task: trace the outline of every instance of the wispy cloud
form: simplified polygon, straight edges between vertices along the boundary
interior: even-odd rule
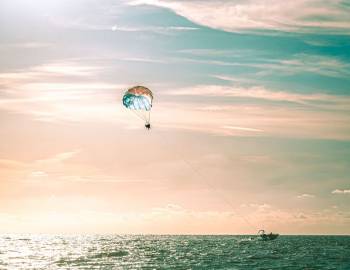
[[[150,182],[153,180],[151,179],[145,179],[137,178],[139,179],[122,178],[114,176],[102,175],[95,174],[97,175],[91,175],[87,176],[83,175],[67,175],[61,176],[59,177],[59,181],[73,182],[82,183],[97,183],[95,184],[102,183],[121,183],[119,184],[128,183],[141,183]]]
[[[336,78],[348,78],[350,75],[350,64],[336,57],[325,56],[323,55],[301,54],[297,54],[292,57],[285,59],[274,59],[273,55],[256,58],[252,61],[248,62],[244,62],[230,59],[220,60],[212,59],[213,54],[201,55],[205,56],[209,59],[201,59],[187,58],[179,59],[177,61],[198,63],[215,66],[232,67],[248,67],[254,69],[254,77],[248,77],[252,81],[256,80],[256,77],[263,77],[269,75],[282,75],[286,76],[311,73],[312,74]],[[216,75],[219,79],[231,81],[230,76],[220,75]],[[193,56],[197,56],[196,52]],[[233,80],[237,80],[237,78],[233,78]]]
[[[0,49],[37,49],[50,48],[56,46],[52,43],[38,42],[24,42],[22,43],[6,43],[0,44]]]
[[[136,0],[128,2],[131,5],[142,5],[144,4],[157,6],[170,9],[176,13],[198,24],[222,30],[235,32],[242,31],[262,30],[292,32],[320,32],[350,34],[349,6],[339,1],[305,0],[290,1],[286,3],[276,0],[271,0],[265,1],[261,0],[255,1],[226,1],[222,0],[208,1],[198,1],[192,0],[188,1],[170,0],[172,1],[158,0]]]
[[[80,76],[84,77],[98,74],[103,68],[100,66],[82,65],[72,61],[61,61],[57,62],[41,65],[31,67],[24,70],[17,70],[14,72],[4,72],[0,74],[0,78],[1,82],[7,82],[11,80],[22,80],[40,81],[49,77],[51,80],[53,77],[74,76]],[[11,82],[15,84],[15,81]]]
[[[49,75],[53,75],[53,74],[65,76],[69,75],[72,76],[89,76],[92,74],[96,74],[96,72],[101,70],[102,68],[99,66],[94,66],[80,65],[76,63],[72,62],[64,62],[62,63],[55,63],[46,65],[38,66],[33,68],[32,71],[35,72],[45,73]]]
[[[7,169],[14,170],[12,169],[25,168],[27,164],[19,161],[8,159],[0,159],[0,169]]]
[[[205,85],[170,89],[163,93],[165,97],[169,95],[188,100],[187,102],[177,104],[173,102],[168,106],[164,103],[161,109],[165,112],[164,117],[164,123],[168,123],[166,127],[186,129],[230,136],[276,136],[324,138],[332,133],[331,138],[348,139],[349,128],[345,124],[349,119],[348,109],[350,104],[350,99],[346,96],[341,96],[317,93],[300,93],[288,91],[279,91],[271,90],[262,86],[245,87],[239,86]],[[158,117],[163,119],[163,114]]]
[[[284,91],[273,91],[269,90],[262,86],[255,86],[247,88],[246,87],[234,86],[208,85],[200,85],[196,86],[168,91],[166,94],[168,95],[181,96],[205,96],[238,97],[247,98],[262,99],[274,101],[283,101],[299,103],[305,104],[305,103],[313,101],[325,101],[342,102],[345,100],[349,101],[347,97],[316,93],[310,94],[295,93]]]
[[[75,166],[74,158],[78,156],[81,150],[75,150],[73,151],[59,152],[59,153],[50,155],[46,157],[42,158],[34,158],[25,161],[5,159],[0,159],[0,173],[6,172],[6,179],[11,179],[12,181],[32,183],[36,183],[41,180],[49,177],[53,181],[57,175],[63,174],[66,169],[68,170]]]
[[[180,105],[175,103],[163,104],[154,110],[153,118],[155,126],[170,129],[179,129],[225,136],[252,136],[257,137],[266,136],[296,138],[329,138],[344,140],[349,140],[349,128],[344,124],[349,121],[349,117],[347,113],[342,111],[330,111],[312,107],[289,104],[291,106],[286,106],[286,104],[260,104],[253,99],[252,103],[247,100],[240,100],[231,105],[223,105],[219,103],[220,99],[215,103],[211,97],[206,104],[203,98],[197,99],[201,102],[196,103],[196,98],[189,103],[184,103]]]
[[[349,134],[347,126],[343,124],[348,120],[348,116],[342,113],[345,108],[349,108],[350,101],[348,97],[317,93],[309,94],[298,93],[289,91],[276,91],[260,86],[249,86],[196,85],[192,87],[167,89],[160,94],[162,102],[157,102],[152,110],[154,122],[161,128],[187,130],[227,136],[294,136],[342,138],[349,138],[344,134]],[[31,116],[35,120],[50,122],[82,122],[117,123],[126,128],[133,125],[122,106],[116,99],[127,86],[105,83],[99,80],[98,75],[101,71],[100,66],[91,65],[83,66],[75,62],[70,66],[71,61],[38,66],[12,73],[2,73],[0,80],[4,84],[2,93],[3,97],[0,101],[0,108],[7,111]],[[133,58],[125,60],[138,61],[154,61],[153,58]],[[211,97],[204,103],[197,103],[195,97]],[[179,103],[175,96],[188,99],[187,103]],[[324,109],[332,108],[332,112],[321,111],[316,112],[313,108]],[[231,98],[232,104],[226,102],[222,103],[222,97]],[[300,105],[308,109],[300,110]],[[240,104],[234,101],[240,100]],[[286,107],[285,101],[289,103]]]
[[[0,159],[0,170],[2,173],[7,172],[7,176],[12,175],[12,179],[18,182],[23,182],[36,185],[41,181],[45,181],[46,185],[60,185],[64,183],[98,184],[101,183],[117,184],[132,183],[144,183],[151,182],[158,179],[124,176],[119,174],[115,175],[102,173],[97,169],[90,165],[80,161],[79,157],[81,153],[81,150],[73,150],[50,155],[40,159],[35,159],[24,162],[14,160]]]
[[[175,25],[165,26],[143,26],[119,24],[115,24],[111,23],[116,20],[108,20],[111,22],[104,21],[103,15],[99,15],[103,17],[99,23],[95,20],[89,20],[89,18],[84,19],[80,18],[76,19],[64,17],[49,17],[49,22],[61,28],[72,29],[83,31],[100,31],[123,32],[146,32],[160,34],[167,34],[178,33],[186,31],[195,31],[199,29],[198,27],[180,26]]]
[[[254,128],[243,127],[233,126],[223,126],[224,129],[235,130],[241,131],[256,132],[263,132],[263,130]]]
[[[207,57],[210,56],[217,57],[217,56],[241,58],[244,57],[258,56],[262,53],[258,51],[251,49],[199,49],[193,48],[191,49],[185,49],[179,50],[176,52],[186,55],[203,56]]]
[[[93,121],[104,119],[118,119],[114,118],[106,117],[106,114],[115,115],[115,99],[116,91],[120,91],[126,87],[126,85],[118,85],[101,81],[98,76],[105,67],[93,65],[86,65],[72,61],[63,61],[31,67],[25,70],[19,70],[0,74],[0,83],[2,87],[2,98],[0,101],[0,108],[7,111],[23,114],[33,115],[36,120],[45,121],[79,121],[84,119]],[[100,102],[95,102],[97,97]]]
[[[36,160],[35,163],[40,165],[41,164],[54,164],[63,162],[68,160],[72,158],[77,155],[80,151],[78,150],[74,150],[76,151],[71,151],[59,153],[51,157],[44,159]]]
[[[47,177],[48,175],[46,172],[42,171],[33,171],[30,175],[33,177]]]
[[[160,64],[168,63],[166,61],[158,59],[148,58],[130,57],[126,57],[128,58],[124,58],[120,59],[123,61],[136,62],[153,63],[162,63]]]
[[[104,233],[118,233],[179,234],[205,234],[240,233],[255,233],[258,229],[253,225],[265,226],[272,230],[291,233],[312,233],[319,232],[319,226],[329,226],[335,222],[345,228],[349,223],[347,217],[349,211],[341,211],[336,209],[313,212],[281,209],[267,204],[248,204],[226,211],[204,210],[196,210],[172,203],[139,211],[124,212],[120,211],[103,211],[103,202],[95,198],[63,196],[59,197],[53,196],[44,200],[46,208],[55,209],[55,212],[39,207],[43,211],[27,214],[27,213],[12,215],[5,213],[0,213],[0,221],[5,224],[12,225],[15,230],[21,232],[38,232],[38,227],[41,232],[95,232],[101,228]],[[80,207],[84,207],[84,211],[79,211]]]
[[[332,191],[332,194],[349,194],[350,196],[350,189],[336,189]]]
[[[305,193],[305,194],[298,195],[297,198],[300,199],[308,199],[315,198],[315,195]]]
[[[114,32],[118,31],[125,32],[152,32],[162,34],[166,34],[171,32],[175,32],[192,31],[200,29],[196,27],[174,26],[157,26],[141,27],[137,27],[123,26],[113,25],[110,29]],[[102,30],[107,30],[106,27],[101,27]]]
[[[265,65],[267,70],[261,72],[264,73],[281,72],[287,75],[310,73],[326,76],[338,78],[348,78],[350,74],[350,64],[339,59],[334,57],[324,56],[319,55],[297,54],[293,58],[284,60],[277,60],[276,63],[269,64]]]

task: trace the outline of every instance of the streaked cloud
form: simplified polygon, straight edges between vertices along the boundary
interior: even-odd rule
[[[128,58],[123,58],[120,60],[125,61],[136,62],[153,63],[158,63],[163,64],[167,63],[166,61],[158,59],[146,58],[130,57],[126,57]]]
[[[335,138],[346,138],[347,129],[342,124],[348,117],[340,112],[349,107],[350,101],[348,97],[318,93],[300,93],[288,91],[275,91],[262,86],[251,86],[247,87],[231,85],[196,85],[191,87],[173,88],[166,87],[166,91],[160,93],[160,98],[168,99],[176,96],[189,99],[186,103],[175,101],[156,103],[153,112],[153,119],[157,121],[160,128],[185,130],[230,136],[283,136],[290,132],[289,136],[304,136],[321,137],[326,135]],[[0,79],[4,84],[3,97],[0,101],[0,109],[21,114],[31,115],[35,120],[47,122],[83,122],[118,123],[126,128],[135,126],[126,116],[121,104],[115,98],[122,95],[122,90],[126,89],[127,85],[106,83],[101,81],[98,76],[104,69],[98,65],[84,65],[79,62],[67,61],[56,63],[35,66],[25,70],[1,74]],[[241,99],[240,104],[228,105],[222,104],[217,100],[213,99],[199,106],[196,101],[196,97],[210,97]],[[148,58],[125,58],[125,61],[136,61],[158,63],[158,59]],[[267,101],[277,103],[273,106],[268,104],[262,105],[258,101]],[[292,107],[300,104],[310,108],[302,110]],[[316,109],[333,109],[334,112],[320,111],[316,113]],[[285,101],[294,105],[283,108]],[[309,120],[316,124],[308,125]],[[231,117],[238,114],[241,118]],[[330,121],[322,121],[318,119],[327,119]],[[328,129],[332,131],[323,132]]]
[[[45,177],[47,185],[68,183],[97,184],[107,183],[111,184],[140,183],[144,183],[151,182],[155,180],[160,181],[159,179],[145,178],[131,178],[127,176],[102,174],[92,166],[80,163],[79,158],[80,150],[75,150],[73,151],[68,151],[59,153],[40,159],[35,159],[30,161],[22,162],[14,160],[10,160],[0,159],[0,168],[2,171],[7,170],[16,173],[17,177],[13,178],[18,182],[25,182],[34,185],[40,183]]]
[[[33,171],[32,173],[31,171],[31,176],[34,177],[47,177],[48,175],[46,172],[42,171]]]
[[[318,107],[308,106],[300,108],[300,105],[292,106],[286,106],[282,104],[264,104],[254,105],[255,101],[249,104],[246,100],[238,100],[236,105],[226,106],[215,106],[202,104],[202,108],[196,103],[185,104],[181,105],[172,103],[153,110],[153,118],[156,122],[158,127],[176,130],[187,130],[197,132],[227,136],[249,136],[260,137],[262,136],[304,138],[336,138],[342,140],[349,140],[349,128],[343,125],[350,120],[347,115],[342,111],[334,111],[330,112],[327,108],[322,112]],[[238,128],[230,129],[229,126]]]
[[[0,44],[0,49],[37,49],[50,48],[55,46],[56,45],[52,43],[38,42],[25,42],[21,43],[6,43]]]
[[[189,209],[177,204],[171,203],[161,206],[150,208],[144,211],[103,211],[104,203],[96,198],[63,196],[59,197],[53,196],[46,199],[43,205],[47,208],[32,214],[24,213],[16,214],[0,213],[0,219],[2,223],[11,224],[16,232],[56,232],[84,233],[89,232],[119,233],[132,234],[136,233],[161,234],[201,234],[246,233],[253,234],[260,228],[252,224],[258,224],[273,230],[277,230],[281,233],[297,233],[301,230],[308,234],[320,231],[318,225],[329,226],[335,222],[343,229],[350,224],[346,217],[350,212],[336,209],[313,212],[293,210],[289,211],[266,204],[250,204],[225,211],[208,210],[204,211]],[[239,212],[249,210],[243,215]]]
[[[131,5],[151,5],[171,9],[176,13],[187,18],[195,23],[213,28],[232,32],[266,30],[267,31],[277,31],[307,33],[321,33],[319,32],[350,34],[349,8],[346,4],[339,1],[305,0],[292,1],[287,3],[276,0],[238,1],[233,0],[229,1],[218,0],[212,1],[198,1],[192,0],[188,1],[170,0],[172,1],[156,0],[137,0],[128,2]]]
[[[0,108],[12,112],[33,115],[35,119],[42,121],[78,121],[82,119],[90,119],[95,122],[97,117],[100,119],[112,119],[105,117],[106,113],[114,113],[115,92],[125,88],[127,85],[119,85],[104,82],[97,78],[99,74],[105,67],[93,65],[86,65],[72,61],[61,61],[32,67],[25,70],[19,70],[0,74],[0,81],[3,85],[2,90],[3,97],[0,101]],[[101,102],[96,104],[96,96]]]
[[[37,160],[36,159],[35,163],[40,165],[53,164],[60,163],[70,159],[77,155],[80,151],[78,150],[74,150],[76,151],[71,151],[59,153],[51,157],[43,159]]]
[[[263,132],[263,130],[259,129],[252,128],[246,127],[230,126],[223,126],[224,129],[235,130],[241,131],[256,132]]]
[[[101,175],[96,174],[98,175],[68,175],[60,176],[58,180],[61,181],[71,182],[82,183],[94,183],[98,184],[105,183],[141,183],[150,182],[153,180],[151,179],[140,179],[142,178],[137,179],[119,178],[115,176]]]
[[[192,31],[200,29],[196,27],[175,26],[161,26],[143,27],[139,27],[121,26],[115,25],[110,28],[114,32],[118,31],[125,32],[152,32],[161,34],[165,34],[173,32],[173,33],[187,31]],[[100,27],[101,30],[106,30],[106,27]]]
[[[274,161],[270,156],[266,155],[249,155],[247,156],[242,156],[240,159],[246,162],[253,163],[262,164],[266,164],[274,162]]]
[[[96,74],[96,71],[101,70],[101,67],[93,66],[79,65],[73,62],[68,62],[64,63],[61,63],[53,64],[38,66],[33,68],[33,71],[50,75],[54,74],[66,76],[66,75],[75,76],[88,76],[92,74]]]
[[[21,80],[42,81],[43,78],[52,80],[56,77],[63,76],[77,76],[84,77],[98,74],[102,70],[102,66],[96,66],[82,65],[72,61],[61,61],[47,64],[39,65],[28,68],[24,70],[17,70],[14,72],[4,72],[0,74],[0,79],[2,82],[9,83],[9,82],[16,83],[14,80]]]
[[[310,73],[337,78],[348,78],[350,74],[350,64],[339,59],[335,57],[323,56],[319,55],[297,54],[293,58],[284,60],[278,60],[276,64],[266,64],[266,70],[260,74],[270,74],[277,71],[285,74],[286,75],[290,75]]]
[[[180,26],[175,25],[165,26],[139,26],[120,24],[112,24],[115,20],[111,19],[105,22],[97,22],[95,17],[95,20],[89,20],[89,18],[85,18],[84,20],[81,18],[75,19],[77,18],[57,17],[52,16],[48,18],[50,23],[58,27],[62,28],[78,30],[83,31],[105,31],[118,32],[142,33],[169,34],[173,34],[180,33],[186,31],[195,31],[199,29],[198,27]],[[106,20],[103,14],[100,14],[101,21]]]
[[[308,199],[315,198],[315,195],[311,194],[303,193],[305,194],[298,195],[297,198],[300,199]]]
[[[284,91],[272,91],[262,86],[255,86],[247,88],[246,87],[234,86],[210,85],[198,85],[196,86],[169,91],[165,94],[177,96],[211,96],[232,97],[253,98],[258,99],[262,99],[274,101],[283,101],[299,103],[304,104],[310,102],[318,101],[341,102],[350,102],[347,97],[332,95],[316,93],[310,94],[296,93]]]
[[[208,57],[209,56],[213,56],[236,57],[240,58],[242,57],[246,57],[254,55],[259,55],[259,51],[250,49],[206,49],[194,48],[192,49],[186,49],[178,50],[177,52],[182,54],[189,55],[204,56]]]
[[[23,161],[17,160],[0,160],[0,175],[7,174],[7,180],[11,180],[13,182],[20,183],[37,184],[41,181],[45,180],[47,184],[51,184],[55,182],[58,176],[64,174],[65,169],[66,170],[70,171],[71,169],[76,168],[76,163],[75,165],[74,158],[80,153],[79,149],[74,151],[68,151],[50,155],[46,157],[42,158],[32,158],[28,160]]]
[[[236,60],[226,60],[204,59],[192,59],[194,58],[177,59],[180,61],[198,63],[216,66],[231,67],[247,67],[255,69],[254,76],[251,76],[247,79],[243,78],[239,78],[240,81],[246,80],[252,82],[256,81],[257,77],[263,77],[269,75],[276,75],[276,74],[285,76],[298,75],[313,74],[335,78],[348,78],[350,75],[350,64],[346,61],[341,60],[340,58],[321,55],[301,54],[296,54],[289,58],[285,59],[275,59],[268,56],[257,58],[253,61],[249,62],[244,62]],[[213,75],[217,78],[228,81],[238,81],[237,77],[221,75]],[[213,57],[209,53],[206,57]]]
[[[11,170],[20,168],[24,168],[26,165],[27,164],[19,161],[8,159],[0,159],[0,169],[11,169]]]
[[[350,194],[350,189],[336,189],[332,191],[332,194]]]

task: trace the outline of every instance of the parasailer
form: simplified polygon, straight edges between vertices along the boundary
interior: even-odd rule
[[[153,94],[150,89],[147,88],[143,86],[136,86],[131,88],[126,91],[123,97],[123,104],[126,108],[131,110],[134,113],[141,119],[145,121],[145,128],[149,129],[151,128],[150,119],[150,112],[152,107],[153,95]]]

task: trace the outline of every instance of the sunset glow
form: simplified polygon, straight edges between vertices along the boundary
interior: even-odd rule
[[[277,0],[259,1],[101,0],[56,0],[44,1],[6,0],[1,2],[0,69],[0,108],[1,130],[0,153],[0,233],[86,233],[153,234],[254,234],[262,227],[285,234],[350,234],[350,25],[349,6],[336,1],[304,0],[292,1],[288,4]],[[122,99],[126,89],[137,85],[144,85],[153,91],[154,97],[151,118],[152,127],[149,131],[144,128],[144,123],[123,106]]]

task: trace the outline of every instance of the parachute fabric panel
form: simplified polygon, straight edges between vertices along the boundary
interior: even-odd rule
[[[138,96],[131,94],[127,93],[129,94],[125,94],[123,98],[123,104],[126,108],[136,110],[143,110],[150,111],[152,106],[150,99],[146,97],[142,96]]]
[[[150,119],[150,112],[152,107],[153,95],[151,91],[147,88],[142,86],[136,86],[127,90],[123,97],[123,104],[126,108],[131,110],[133,112],[140,118],[147,122],[145,123],[149,125]]]
[[[151,101],[153,99],[153,95],[151,91],[147,88],[142,86],[136,86],[134,87],[129,89],[127,92],[131,94],[138,95],[142,95],[150,97]]]

